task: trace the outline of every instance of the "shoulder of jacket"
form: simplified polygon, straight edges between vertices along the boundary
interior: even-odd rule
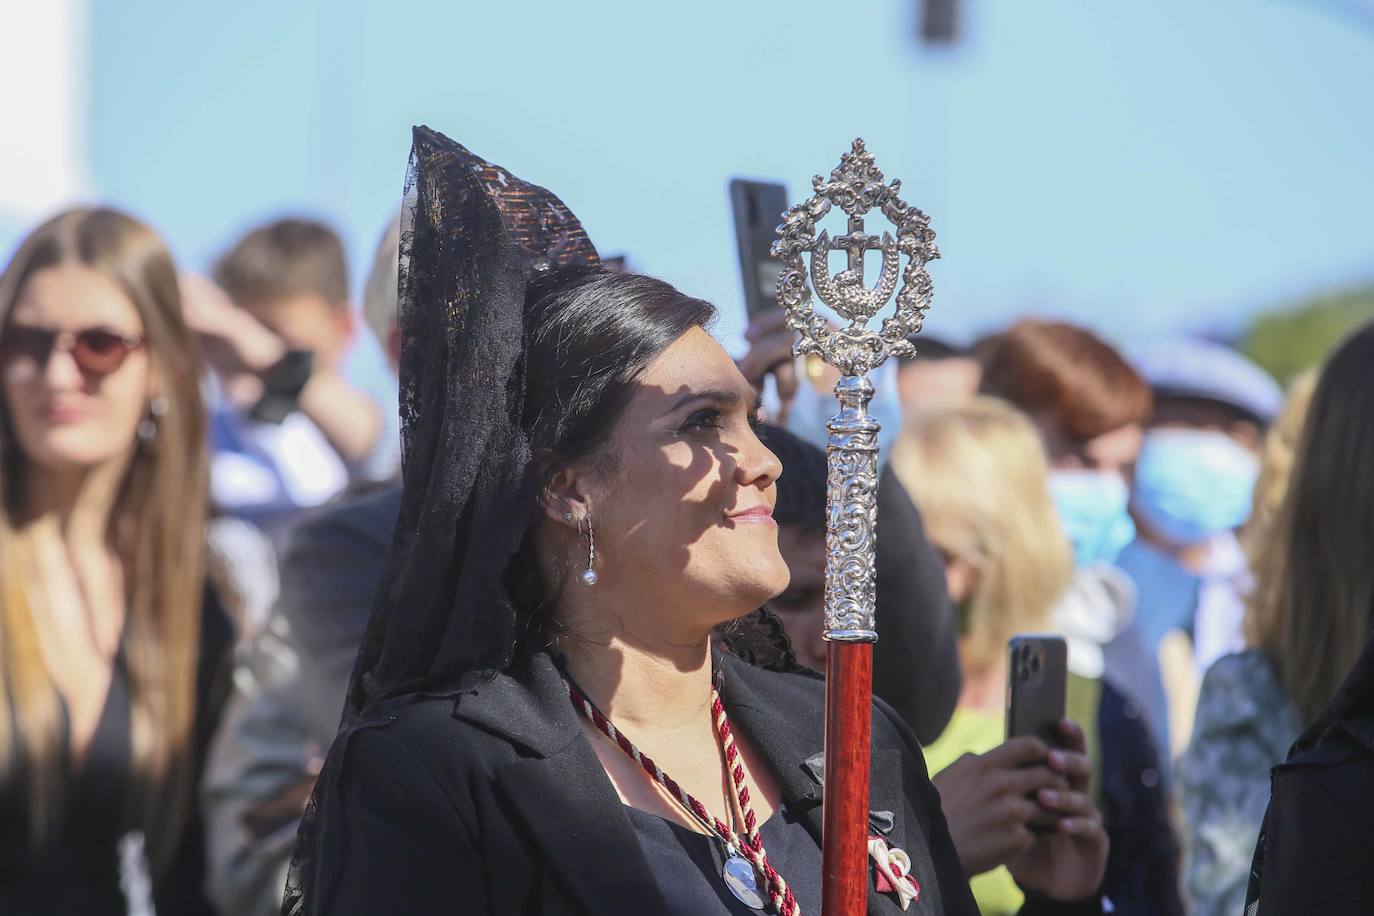
[[[448,771],[466,769],[477,766],[483,769],[494,759],[514,752],[510,743],[454,716],[455,698],[450,696],[409,698],[403,702],[385,705],[351,724],[348,728],[355,735],[366,732],[375,732],[384,742],[396,745],[431,771]]]

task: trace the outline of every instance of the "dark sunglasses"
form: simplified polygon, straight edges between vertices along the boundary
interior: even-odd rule
[[[130,353],[143,345],[143,339],[138,336],[123,334],[103,328],[90,328],[77,331],[61,331],[34,326],[12,325],[0,337],[0,361],[7,365],[22,359],[31,361],[41,369],[45,367],[54,349],[59,348],[70,353],[78,368],[84,373],[92,375],[106,375],[116,371]]]

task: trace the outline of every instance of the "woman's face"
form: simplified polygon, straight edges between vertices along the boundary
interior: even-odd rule
[[[144,347],[133,348],[114,370],[102,375],[81,369],[69,345],[58,343],[48,351],[45,361],[20,348],[8,354],[0,366],[5,406],[19,447],[30,464],[53,471],[79,470],[126,458],[134,445],[137,426],[146,414],[152,379]],[[99,272],[77,264],[66,264],[38,271],[25,282],[8,316],[4,337],[29,329],[59,333],[65,343],[84,330],[99,329],[132,338],[142,337],[143,323],[135,305],[114,283]]]
[[[753,430],[754,392],[720,344],[702,329],[690,329],[647,367],[608,442],[609,461],[581,476],[575,485],[595,524],[598,583],[592,589],[641,618],[657,617],[660,630],[681,625],[684,640],[695,638],[696,631],[752,611],[788,586],[788,570],[779,552],[777,526],[772,517],[776,481],[782,469],[779,461],[760,441]],[[575,578],[571,588],[588,588]]]

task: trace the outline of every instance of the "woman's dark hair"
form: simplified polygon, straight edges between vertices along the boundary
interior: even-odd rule
[[[634,382],[652,361],[692,327],[706,328],[716,314],[712,304],[686,295],[662,280],[642,275],[619,273],[599,268],[570,268],[538,274],[527,287],[525,308],[526,344],[526,390],[523,422],[534,454],[540,456],[541,484],[547,483],[561,467],[597,453],[632,395]]]
[[[778,426],[765,425],[759,429],[759,437],[781,462],[785,472],[777,481],[776,501],[773,514],[778,525],[795,526],[809,534],[823,534],[825,530],[827,472],[826,453],[817,446]]]
[[[1310,723],[1329,701],[1374,632],[1374,446],[1374,322],[1355,333],[1330,358],[1321,373],[1307,415],[1290,482],[1269,542],[1264,546],[1250,622],[1252,637],[1274,664],[1284,691],[1297,707],[1305,724]]]
[[[533,492],[540,498],[559,470],[584,459],[609,460],[602,448],[633,393],[635,382],[651,362],[691,328],[706,328],[717,314],[712,304],[686,295],[664,281],[647,276],[580,267],[552,270],[536,275],[527,286],[525,301],[525,397],[522,421],[532,453]],[[507,585],[524,620],[526,638],[546,642],[549,609],[556,584],[543,582],[532,545],[536,526],[532,526],[506,576]]]

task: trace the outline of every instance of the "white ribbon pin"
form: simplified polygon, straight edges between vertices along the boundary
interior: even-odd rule
[[[874,863],[877,874],[877,891],[896,894],[897,900],[903,911],[907,910],[911,902],[919,899],[920,887],[910,876],[911,864],[908,854],[899,848],[889,848],[882,838],[871,835],[868,842],[869,854]]]

